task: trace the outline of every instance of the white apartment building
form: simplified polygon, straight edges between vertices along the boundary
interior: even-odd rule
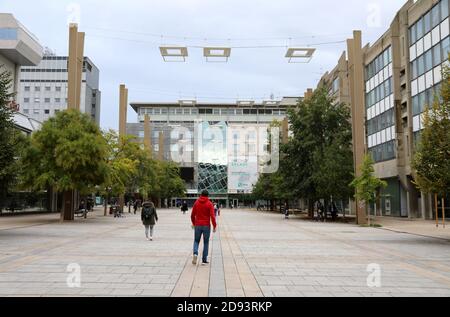
[[[68,57],[46,53],[41,62],[36,66],[28,67],[21,67],[20,72],[20,80],[18,94],[18,99],[21,112],[37,120],[43,122],[53,116],[60,111],[67,109],[68,81]],[[99,70],[95,65],[88,57],[84,57],[80,105],[80,111],[91,116],[92,120],[99,124],[100,120],[100,113],[101,93],[99,89]]]

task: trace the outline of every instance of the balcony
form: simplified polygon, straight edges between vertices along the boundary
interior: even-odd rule
[[[39,64],[43,56],[43,48],[36,37],[25,28],[21,23],[16,20],[12,14],[0,13],[0,53],[16,64],[23,66],[35,66]]]

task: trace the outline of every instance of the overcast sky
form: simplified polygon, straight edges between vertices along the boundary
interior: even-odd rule
[[[286,47],[233,49],[228,63],[206,63],[199,48],[189,48],[189,57],[185,63],[164,63],[159,52],[159,45],[218,46],[303,46],[320,43],[339,42],[349,38],[355,28],[363,31],[363,44],[374,41],[383,34],[405,0],[313,0],[146,0],[90,0],[74,1],[52,0],[0,0],[0,12],[13,13],[16,18],[38,37],[42,45],[50,48],[60,55],[66,55],[68,50],[68,21],[78,20],[80,24],[79,30],[86,32],[85,54],[100,68],[100,88],[102,92],[101,128],[118,128],[118,86],[124,82],[129,89],[129,101],[174,101],[196,97],[198,101],[233,102],[237,99],[269,99],[272,93],[277,99],[286,96],[302,96],[306,89],[315,86],[322,73],[334,67],[340,55],[345,49],[345,43],[312,46],[318,48],[310,64],[291,64],[285,59]],[[128,122],[136,122],[137,117],[131,107],[128,112]]]

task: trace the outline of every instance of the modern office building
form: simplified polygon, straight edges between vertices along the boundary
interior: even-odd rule
[[[206,189],[212,194],[212,198],[221,201],[224,205],[229,203],[230,195],[250,193],[260,174],[259,164],[264,157],[269,152],[267,148],[267,130],[274,121],[283,122],[286,117],[288,108],[294,106],[298,103],[299,97],[286,97],[279,101],[270,101],[258,104],[252,101],[233,103],[200,103],[184,101],[169,103],[141,103],[137,102],[131,103],[132,108],[137,112],[139,123],[127,123],[127,134],[136,136],[141,142],[149,144],[155,158],[175,161],[180,164],[182,177],[186,183],[188,196],[192,200],[196,199],[201,191]],[[149,120],[149,139],[145,140],[145,119],[147,115]]]
[[[43,55],[43,48],[40,44],[38,39],[30,32],[18,21],[14,17],[12,14],[4,13],[0,13],[0,66],[2,71],[7,71],[11,74],[13,81],[12,87],[10,89],[12,93],[18,90],[19,84],[20,66],[34,66],[40,63]]]
[[[321,83],[325,81],[331,84],[331,93],[336,95],[337,99],[348,104],[352,110],[353,135],[354,143],[364,142],[364,146],[359,147],[355,154],[359,156],[364,153],[369,153],[375,161],[375,174],[389,184],[381,193],[381,199],[376,206],[376,215],[433,218],[431,196],[419,192],[413,182],[415,174],[411,163],[422,126],[421,115],[427,105],[431,104],[435,95],[440,88],[442,66],[446,61],[450,52],[449,23],[449,0],[410,0],[398,11],[388,30],[374,44],[368,44],[360,50],[351,50],[351,44],[347,52],[342,55],[335,69],[323,76]],[[364,78],[355,81],[355,77],[349,76],[355,67],[363,66]],[[365,124],[363,132],[354,133],[361,123]],[[358,99],[361,95],[365,96],[362,103]],[[355,52],[361,55],[355,57]]]
[[[20,103],[21,112],[31,117],[43,122],[55,115],[59,111],[67,109],[68,93],[68,60],[67,56],[57,56],[47,51],[44,55],[42,61],[36,66],[31,66],[21,67],[20,72],[20,83],[18,93],[18,99]],[[101,95],[99,88],[99,70],[95,65],[88,57],[84,57],[80,106],[81,112],[88,114],[98,125],[100,121]]]

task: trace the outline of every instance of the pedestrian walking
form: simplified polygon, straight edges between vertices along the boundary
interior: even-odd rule
[[[183,214],[187,214],[186,213],[188,210],[188,206],[186,201],[184,201],[181,207],[181,212],[182,210]]]
[[[133,208],[135,216],[136,215],[138,207],[138,200],[137,200],[135,202],[134,200]]]
[[[289,219],[289,207],[287,202],[285,202],[284,207],[284,211],[285,219]]]
[[[193,260],[192,262],[195,266],[197,263],[198,253],[200,241],[203,235],[203,246],[202,265],[206,265],[209,263],[208,260],[209,242],[211,231],[211,222],[213,226],[213,232],[216,232],[217,227],[214,209],[213,205],[209,199],[209,195],[208,191],[204,190],[201,195],[201,196],[196,202],[193,207],[191,215],[192,228],[194,229],[195,233],[194,237],[193,256]]]
[[[153,202],[145,202],[142,207],[141,215],[141,219],[145,228],[145,234],[148,241],[153,241],[154,226],[158,220],[158,217],[155,206],[154,206]]]
[[[220,216],[220,208],[218,204],[216,202],[214,205],[214,211],[216,219],[217,221],[217,217]]]

